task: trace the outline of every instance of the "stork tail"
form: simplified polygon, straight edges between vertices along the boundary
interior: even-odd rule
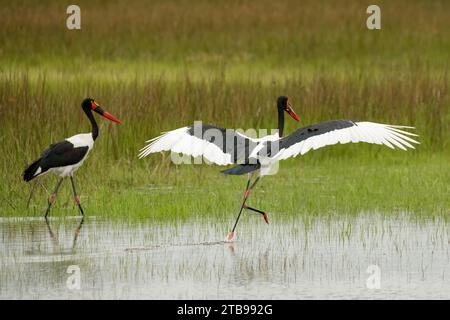
[[[40,163],[41,159],[38,159],[30,165],[28,167],[23,173],[23,177],[24,181],[28,182],[30,181],[37,176],[43,172],[38,170],[42,170],[41,166],[40,168]]]
[[[254,171],[260,169],[261,165],[259,163],[257,164],[247,164],[239,165],[229,169],[221,171],[222,173],[232,175],[240,175]]]

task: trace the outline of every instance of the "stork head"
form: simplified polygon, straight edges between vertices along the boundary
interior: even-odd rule
[[[94,99],[90,98],[85,98],[82,103],[81,105],[83,109],[86,113],[93,111],[110,120],[114,122],[121,123],[121,120],[118,119],[109,113],[103,110],[100,106]]]
[[[288,113],[294,120],[299,121],[299,119],[298,117],[292,108],[289,102],[289,98],[286,96],[279,96],[277,100],[277,107],[279,111],[284,111]]]

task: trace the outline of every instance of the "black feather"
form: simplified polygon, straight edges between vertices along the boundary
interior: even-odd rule
[[[254,171],[260,169],[260,165],[259,163],[257,164],[247,164],[239,165],[229,169],[221,171],[222,173],[232,175],[240,175]]]
[[[41,159],[39,159],[37,160],[27,167],[23,173],[23,177],[24,181],[29,182],[36,176],[34,175],[38,169],[39,168]]]
[[[23,177],[25,181],[29,181],[36,177],[35,174],[39,167],[41,168],[41,172],[38,174],[40,175],[46,172],[50,169],[55,168],[62,167],[75,164],[81,161],[86,155],[89,149],[87,146],[79,147],[75,148],[73,144],[66,140],[58,143],[52,144],[41,154],[41,158],[36,161],[29,166],[23,173]]]
[[[89,148],[87,146],[79,147],[75,148],[73,144],[66,140],[50,145],[50,147],[42,153],[41,158],[42,170],[46,171],[52,168],[61,167],[76,164],[84,158],[87,153]]]

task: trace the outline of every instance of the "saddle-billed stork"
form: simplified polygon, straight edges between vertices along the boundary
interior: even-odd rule
[[[412,145],[420,143],[410,137],[418,135],[400,129],[413,129],[413,127],[382,124],[371,122],[356,122],[349,120],[334,120],[324,122],[298,129],[287,136],[283,137],[284,123],[284,112],[288,113],[294,120],[299,121],[298,117],[291,107],[288,97],[280,96],[277,101],[278,121],[278,129],[276,133],[257,139],[249,137],[231,129],[225,129],[211,125],[196,124],[164,133],[160,136],[147,141],[147,145],[140,150],[139,158],[143,158],[153,152],[170,151],[196,157],[202,156],[210,162],[220,165],[238,164],[239,165],[221,172],[226,174],[237,175],[248,173],[248,178],[243,201],[232,230],[227,234],[226,240],[231,241],[243,209],[247,209],[261,214],[268,224],[268,218],[266,212],[247,206],[247,199],[262,175],[273,174],[278,161],[299,155],[303,155],[308,151],[318,149],[328,145],[363,142],[384,145],[393,149],[398,148],[404,150],[415,147]],[[258,173],[252,183],[252,178],[254,173]]]
[[[99,128],[92,112],[93,111],[114,122],[121,123],[121,121],[102,109],[92,98],[87,98],[82,101],[81,107],[92,125],[92,133],[78,134],[68,138],[63,141],[49,145],[51,146],[41,154],[40,158],[33,162],[23,173],[23,179],[28,182],[37,177],[52,172],[60,177],[53,192],[48,199],[48,206],[45,215],[46,218],[50,211],[52,205],[56,199],[57,193],[65,176],[70,178],[73,191],[74,199],[82,215],[84,215],[79,196],[76,191],[73,175],[76,170],[81,166],[89,153],[92,149],[99,134]]]

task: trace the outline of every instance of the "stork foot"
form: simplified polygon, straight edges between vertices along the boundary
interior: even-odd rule
[[[269,223],[268,215],[265,213],[261,214],[263,215],[263,218],[266,224],[270,224]]]
[[[266,224],[269,224],[269,221],[267,213],[264,212],[258,209],[253,208],[244,204],[243,207],[245,209],[247,209],[255,212],[261,214]]]
[[[225,242],[231,242],[234,236],[234,232],[233,231],[229,231],[225,239]]]

